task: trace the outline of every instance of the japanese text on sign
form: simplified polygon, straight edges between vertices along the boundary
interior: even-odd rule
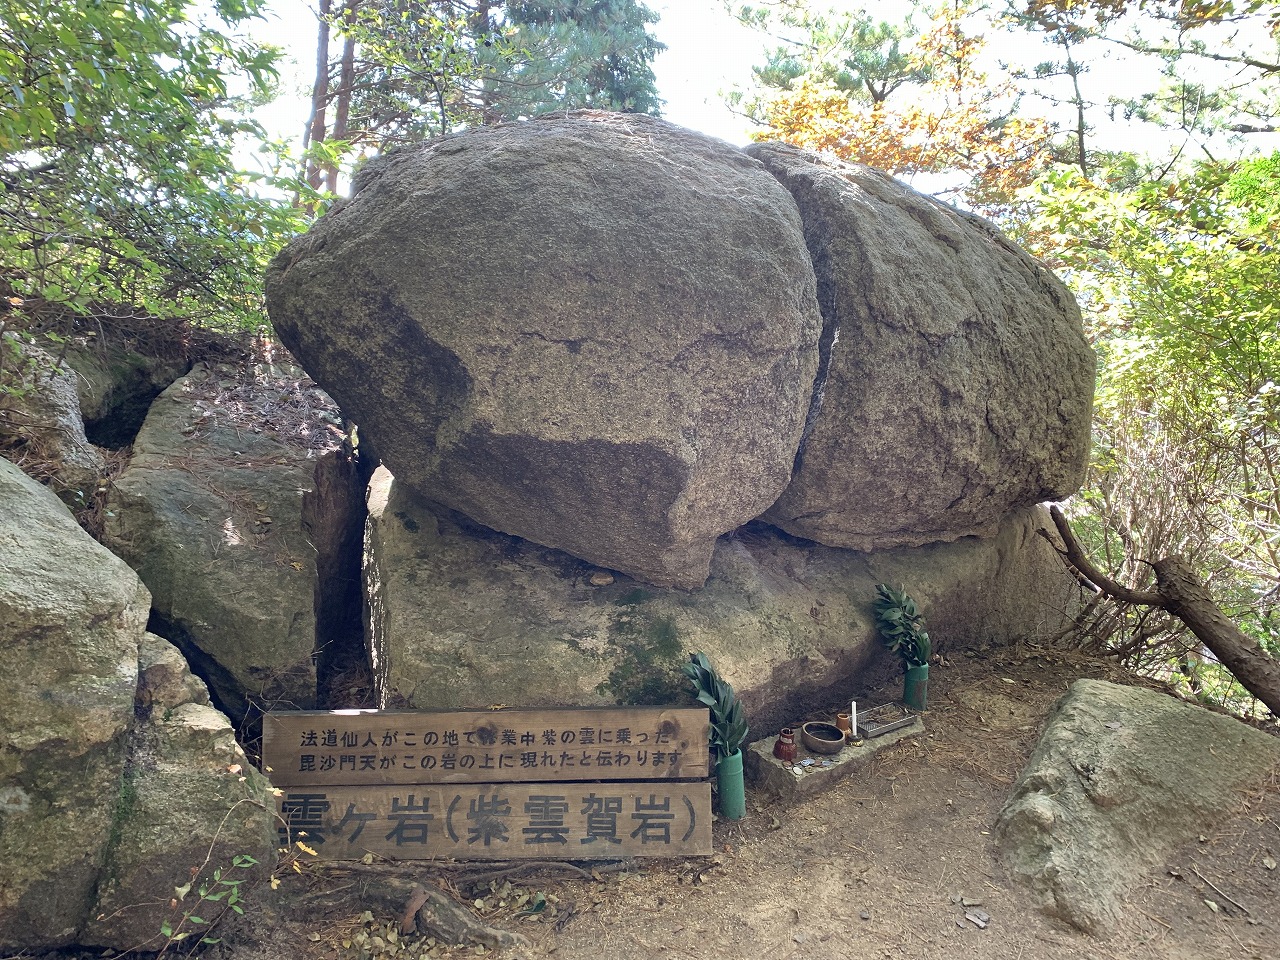
[[[695,779],[708,775],[707,711],[700,709],[646,708],[611,708],[598,710],[511,711],[436,713],[355,711],[272,713],[264,718],[264,760],[276,785],[331,785],[521,781]]]
[[[325,859],[358,859],[369,853],[401,859],[448,857],[471,859],[568,858],[705,855],[711,852],[710,783],[641,783],[489,784],[460,786],[300,787],[283,790],[277,801],[283,842],[301,840]]]

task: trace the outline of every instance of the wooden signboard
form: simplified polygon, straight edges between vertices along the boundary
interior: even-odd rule
[[[661,781],[649,783],[577,783],[311,787],[284,787],[277,803],[283,822],[282,843],[301,840],[322,859],[357,860],[369,853],[394,859],[610,859],[643,856],[687,856],[711,854],[710,783]]]
[[[303,841],[324,860],[360,859],[368,853],[398,859],[504,859],[527,858],[596,859],[705,855],[711,853],[708,714],[703,708],[628,708],[422,712],[345,711],[268,713],[263,722],[263,767],[277,788],[282,842]]]
[[[702,708],[631,707],[627,708],[426,712],[345,711],[268,713],[263,719],[263,762],[276,786],[631,780],[699,779],[709,774],[708,711]]]

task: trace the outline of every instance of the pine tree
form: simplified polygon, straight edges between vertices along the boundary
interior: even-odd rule
[[[560,51],[558,62],[547,65],[563,79],[559,89],[550,86],[541,106],[553,109],[583,107],[658,115],[662,104],[658,96],[651,62],[665,47],[648,33],[647,27],[659,18],[646,6],[633,0],[517,0],[508,4],[507,20],[528,34],[547,38],[547,48]]]
[[[329,14],[322,19],[317,46],[317,77],[307,139],[312,150],[311,181],[318,186],[322,168],[332,190],[337,159],[348,149],[363,154],[470,126],[525,118],[552,111],[591,108],[658,114],[660,106],[651,62],[664,47],[647,30],[658,17],[638,0],[336,0],[322,0]],[[342,35],[342,58],[336,65],[331,58],[331,32]],[[335,120],[327,122],[331,105]]]

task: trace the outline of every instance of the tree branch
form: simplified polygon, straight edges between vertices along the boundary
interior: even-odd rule
[[[1105,593],[1121,601],[1134,604],[1150,606],[1164,606],[1159,593],[1135,590],[1117,583],[1099,570],[1084,552],[1060,508],[1055,505],[1050,508],[1050,514],[1064,544],[1066,557],[1080,572]]]
[[[1102,37],[1106,40],[1136,52],[1169,58],[1183,56],[1194,56],[1221,62],[1232,63],[1254,68],[1266,74],[1280,74],[1280,63],[1264,61],[1241,55],[1232,55],[1173,47],[1154,47],[1114,37]]]
[[[1280,663],[1248,636],[1217,606],[1205,585],[1185,560],[1174,555],[1154,563],[1158,592],[1136,591],[1118,584],[1100,572],[1081,548],[1060,508],[1053,506],[1049,511],[1065,546],[1065,558],[1105,593],[1120,601],[1161,609],[1181,620],[1224,667],[1256,698],[1266,705],[1275,716],[1280,716]]]

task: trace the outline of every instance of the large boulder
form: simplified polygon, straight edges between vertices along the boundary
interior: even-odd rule
[[[316,704],[315,615],[316,552],[303,525],[303,499],[313,487],[317,457],[341,444],[342,437],[333,403],[297,370],[247,372],[244,368],[199,366],[158,397],[135,441],[130,465],[114,483],[108,498],[104,542],[136,570],[152,594],[153,628],[177,644],[210,685],[218,705],[239,722],[252,705],[309,708]]]
[[[230,857],[248,855],[262,864],[235,876],[252,881],[270,864],[274,849],[269,784],[247,765],[225,717],[210,708],[203,688],[171,645],[145,632],[150,603],[146,589],[129,567],[84,533],[55,495],[0,459],[0,637],[0,820],[0,950],[24,951],[91,944],[119,951],[141,946],[162,947],[161,926],[180,924],[184,910],[169,907],[175,888],[195,878],[195,889]]]
[[[140,644],[150,607],[147,592],[130,568],[86,535],[51,491],[30,479],[6,460],[0,460],[0,637],[0,818],[0,948],[49,948],[73,943],[91,911],[111,832],[132,723]]]
[[[71,507],[85,506],[93,500],[101,477],[106,468],[102,454],[86,437],[77,388],[78,376],[55,355],[38,346],[6,335],[0,337],[0,355],[5,355],[14,389],[0,406],[0,445],[45,480]]]
[[[1266,784],[1280,762],[1280,740],[1237,721],[1153,691],[1086,679],[1076,681],[1054,711],[997,822],[997,843],[1010,868],[1038,894],[1045,912],[1088,932],[1107,932],[1119,921],[1123,896],[1149,871],[1160,866],[1175,849],[1237,812],[1242,791]]]
[[[283,342],[353,419],[402,482],[496,530],[551,546],[657,585],[701,585],[717,538],[765,511],[787,483],[810,400],[820,327],[811,268],[795,203],[759,164],[722,142],[639,115],[584,114],[474,130],[375,158],[356,178],[352,195],[278,256],[266,279],[271,318]]]
[[[828,160],[791,146],[769,143],[746,148],[789,189],[801,210],[824,318],[823,364],[794,478],[766,518],[789,532],[830,545],[866,550],[992,535],[1011,512],[1029,504],[1064,498],[1080,487],[1087,461],[1095,365],[1074,299],[1059,281],[987,222],[939,203],[871,168]]]
[[[667,703],[683,698],[687,684],[678,669],[692,651],[705,651],[740,693],[754,728],[762,732],[799,714],[821,697],[867,687],[899,668],[876,636],[871,608],[877,581],[905,584],[922,605],[940,650],[957,643],[1001,642],[1059,632],[1075,585],[1052,549],[1035,531],[1047,520],[1039,510],[1023,510],[1011,517],[996,537],[865,554],[795,540],[763,524],[753,524],[717,544],[706,585],[696,593],[652,587],[598,569],[557,551],[487,530],[455,512],[429,504],[380,469],[370,485],[366,580],[376,678],[389,704],[422,709],[483,708],[494,703],[525,706]]]
[[[235,888],[238,897],[247,897],[252,886],[272,871],[277,840],[273,818],[275,806],[269,782],[250,765],[236,740],[228,718],[211,706],[205,685],[192,675],[178,650],[162,638],[148,633],[141,642],[136,710],[145,719],[135,731],[118,795],[108,860],[99,881],[95,908],[78,938],[80,944],[116,949],[159,950],[168,944],[162,927],[200,939],[205,932],[186,918],[193,915],[211,923],[227,910],[226,896]],[[166,894],[189,882],[192,889],[177,906],[170,906]],[[201,900],[202,885],[218,900]]]

